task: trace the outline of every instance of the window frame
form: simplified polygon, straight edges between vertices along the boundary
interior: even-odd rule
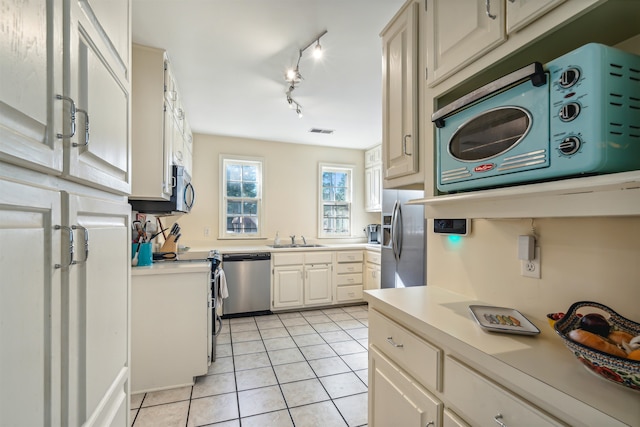
[[[264,158],[260,157],[243,156],[224,154],[220,154],[219,160],[220,172],[219,207],[219,239],[247,240],[248,239],[262,239],[264,231],[264,198],[265,194],[264,187],[265,165]],[[234,233],[227,230],[228,207],[227,205],[229,198],[227,195],[227,164],[237,164],[246,165],[251,164],[258,165],[259,169],[257,179],[258,185],[258,196],[249,200],[257,200],[257,210],[256,214],[257,222],[257,229],[256,233]]]
[[[353,237],[353,217],[354,195],[354,179],[355,165],[349,164],[323,163],[319,163],[318,172],[318,238],[336,238],[336,239]],[[347,200],[343,203],[348,206],[349,217],[348,219],[349,229],[347,233],[329,233],[325,231],[323,226],[324,222],[324,210],[325,202],[323,199],[323,174],[325,171],[334,172],[346,172],[348,176],[348,190],[346,196]]]

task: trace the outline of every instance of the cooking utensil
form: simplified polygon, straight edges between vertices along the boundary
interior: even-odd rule
[[[136,251],[132,260],[131,263],[132,266],[137,266],[138,264],[138,257],[140,249],[142,242],[140,241],[138,241],[138,243]]]
[[[148,240],[150,241],[154,239],[161,234],[167,230],[168,229],[162,229],[162,230],[150,236]]]

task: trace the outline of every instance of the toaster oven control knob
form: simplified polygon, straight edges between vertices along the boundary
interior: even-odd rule
[[[580,77],[580,70],[576,68],[569,68],[562,73],[559,80],[559,85],[563,88],[569,88],[575,84],[576,84]]]
[[[581,141],[577,136],[572,136],[564,139],[559,145],[559,150],[561,154],[569,156],[575,154],[579,149],[581,145]]]
[[[568,122],[574,120],[580,113],[580,106],[577,102],[572,102],[566,104],[562,106],[560,110],[559,115],[560,120],[564,122]]]

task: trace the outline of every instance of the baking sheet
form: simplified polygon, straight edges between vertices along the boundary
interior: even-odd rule
[[[528,335],[535,335],[540,333],[539,329],[517,310],[511,308],[477,305],[470,305],[469,309],[476,322],[484,329],[488,331],[506,333]]]

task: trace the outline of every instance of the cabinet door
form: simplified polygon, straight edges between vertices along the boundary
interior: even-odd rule
[[[92,425],[126,425],[128,410],[129,346],[128,342],[129,324],[130,256],[130,206],[124,202],[120,203],[63,193],[63,212],[68,218],[68,227],[75,228],[75,263],[66,270],[69,278],[67,287],[63,289],[63,305],[68,309],[63,318],[63,363],[68,376],[68,383],[64,384],[65,400],[68,404],[68,418],[64,424],[69,426]]]
[[[327,264],[323,264],[319,265],[305,265],[304,302],[306,304],[318,304],[323,303],[327,304],[332,302],[332,286],[331,265]]]
[[[55,97],[62,94],[62,63],[61,59],[62,45],[62,1],[35,0],[27,2],[3,2],[0,18],[0,69],[0,160],[16,164],[54,174],[59,174],[62,169],[62,139],[56,136],[64,132],[62,122],[62,110],[71,108],[71,104]]]
[[[433,86],[506,40],[504,28],[505,24],[505,17],[502,0],[475,1],[461,0],[427,0],[427,66],[428,70],[427,85]]]
[[[369,347],[369,425],[373,427],[396,426],[410,427],[441,426],[442,404],[424,388],[408,376],[391,361],[377,351],[375,347]]]
[[[88,185],[123,194],[130,193],[130,105],[129,58],[122,58],[119,51],[112,47],[113,41],[101,26],[93,26],[92,22],[99,22],[91,7],[81,6],[79,1],[73,0],[70,6],[70,22],[69,39],[65,41],[65,64],[69,77],[65,93],[75,101],[78,109],[76,114],[77,130],[74,136],[70,139],[64,158],[64,171],[69,178]],[[109,3],[109,10],[122,20],[129,20],[129,0],[117,0]],[[107,0],[97,0],[95,2],[101,4]]]
[[[61,268],[56,268],[54,264],[61,264],[61,237],[65,238],[68,246],[69,233],[54,228],[61,225],[60,193],[0,179],[0,241],[2,241],[0,305],[0,426],[61,426],[61,349],[60,345],[61,327]]]
[[[419,166],[417,104],[418,96],[417,73],[417,7],[417,3],[411,3],[385,30],[382,36],[383,48],[383,70],[382,74],[383,84],[383,161],[385,169],[385,178],[390,179],[416,173]]]
[[[378,165],[365,169],[365,210],[368,212],[381,212],[382,181],[382,169],[381,165]]]
[[[507,28],[507,34],[510,34],[521,29],[541,16],[565,1],[566,0],[509,0],[507,3],[506,13],[507,19],[506,30]]]
[[[280,267],[274,268],[273,289],[273,308],[295,307],[303,306],[303,266]]]
[[[365,279],[364,280],[365,289],[378,289],[381,287],[380,272],[380,266],[368,263],[366,267]]]

